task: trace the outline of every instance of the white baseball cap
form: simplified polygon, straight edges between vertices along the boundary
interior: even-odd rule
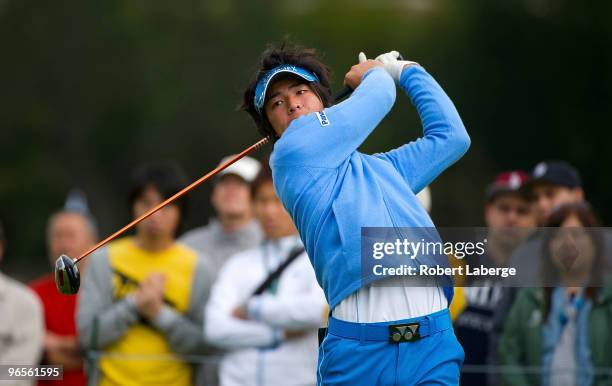
[[[219,177],[224,176],[229,174],[233,174],[238,176],[245,180],[247,183],[251,183],[255,178],[259,172],[261,168],[260,162],[253,158],[246,156],[231,165],[219,173]],[[237,155],[230,155],[225,157],[220,161],[219,165],[223,164],[236,156]]]

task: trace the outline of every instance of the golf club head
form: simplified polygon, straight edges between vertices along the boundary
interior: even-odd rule
[[[73,259],[66,255],[62,255],[56,260],[55,267],[55,280],[57,288],[60,293],[70,295],[75,294],[78,292],[80,285],[80,273]]]

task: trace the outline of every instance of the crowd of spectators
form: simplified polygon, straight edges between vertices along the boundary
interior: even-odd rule
[[[297,231],[275,192],[269,167],[247,156],[216,176],[209,201],[216,215],[204,225],[182,234],[182,223],[188,208],[186,198],[164,208],[137,225],[134,233],[112,242],[81,263],[82,287],[77,297],[58,294],[52,273],[25,285],[0,273],[0,364],[63,365],[63,381],[41,380],[38,385],[312,385],[316,384],[317,329],[325,325],[329,310]],[[518,170],[501,172],[483,192],[483,219],[489,248],[478,259],[478,265],[524,267],[520,282],[505,284],[480,278],[458,280],[451,311],[455,332],[465,351],[462,385],[612,385],[612,340],[607,328],[612,324],[612,291],[607,285],[612,237],[600,224],[595,209],[587,202],[578,171],[565,161],[542,161],[529,173]],[[49,217],[46,232],[49,263],[62,254],[77,256],[92,246],[99,237],[96,222],[82,197],[71,197],[67,204]],[[147,165],[135,170],[127,199],[133,219],[152,208],[186,185],[187,180],[175,164]],[[0,223],[0,262],[7,241]],[[429,189],[420,196],[425,207],[431,205]]]

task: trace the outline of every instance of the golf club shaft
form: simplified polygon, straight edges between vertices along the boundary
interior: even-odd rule
[[[193,189],[214,176],[253,151],[263,146],[269,142],[269,138],[266,137],[247,148],[230,160],[221,165],[184,188],[172,196],[156,206],[106,238],[85,252],[74,261],[75,264],[98,249],[133,227],[153,214],[164,207],[172,203]]]
[[[261,147],[269,142],[269,138],[266,137],[244,150],[234,158],[221,165],[192,183],[174,195],[134,220],[125,226],[98,243],[78,257],[74,262],[75,264],[98,249],[133,227],[159,210],[173,202],[204,182],[239,160],[251,152]],[[348,87],[346,87],[334,97],[336,101],[341,99],[350,94],[353,90]]]

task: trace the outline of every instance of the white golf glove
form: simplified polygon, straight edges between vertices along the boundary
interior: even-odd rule
[[[402,71],[408,66],[419,65],[417,62],[401,60],[397,60],[400,56],[399,51],[392,51],[380,55],[374,59],[384,64],[385,69],[394,80],[397,84],[401,76]],[[361,53],[360,55],[360,61],[361,59]]]

